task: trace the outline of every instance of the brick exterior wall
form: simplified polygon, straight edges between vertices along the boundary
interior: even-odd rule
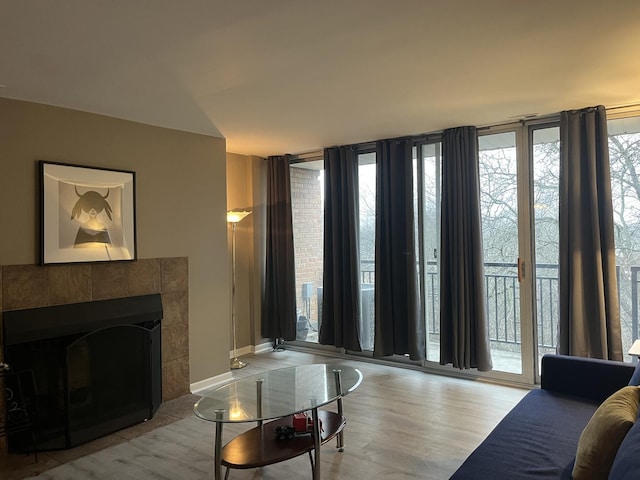
[[[323,237],[323,209],[320,176],[320,171],[303,168],[291,168],[290,178],[291,190],[294,239],[296,280],[296,302],[300,315],[307,315],[307,307],[309,307],[311,324],[315,324],[318,320],[317,288],[322,287]],[[303,302],[302,293],[303,283],[312,283],[310,303]]]

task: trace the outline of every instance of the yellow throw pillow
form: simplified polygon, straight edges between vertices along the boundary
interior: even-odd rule
[[[636,420],[640,404],[640,386],[627,386],[617,391],[604,401],[596,411],[584,429],[579,439],[575,462],[572,474],[574,480],[595,480],[602,479],[606,480],[618,449],[625,436]]]

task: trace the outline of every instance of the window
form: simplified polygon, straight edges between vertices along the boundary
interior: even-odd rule
[[[484,283],[486,308],[492,359],[494,370],[522,374],[520,298],[517,260],[519,256],[518,165],[515,130],[506,132],[479,136],[479,162],[481,219],[484,261]]]
[[[374,292],[375,286],[375,256],[376,196],[376,152],[358,154],[359,169],[358,173],[359,203],[360,267],[361,275],[360,279],[361,285],[361,312],[360,335],[362,351],[373,351],[374,346],[375,318]]]
[[[558,262],[559,258],[559,173],[560,159],[559,126],[533,129],[532,136],[533,210],[535,245],[535,266],[536,326],[538,361],[539,369],[541,365],[541,358],[545,353],[556,353],[559,310]]]
[[[639,337],[638,324],[638,304],[640,280],[639,276],[640,268],[640,117],[609,119],[608,124],[610,164],[615,230],[616,257],[620,305],[620,316],[622,331],[622,345],[627,360],[631,359],[626,353],[634,340]]]
[[[483,129],[478,138],[485,297],[494,370],[489,376],[533,382],[542,354],[556,352],[558,323],[559,189],[560,148],[558,118]],[[625,352],[640,334],[640,117],[611,117],[608,123],[617,266],[623,348]],[[298,340],[316,342],[321,321],[323,246],[323,159],[292,164],[291,172],[298,320]],[[440,288],[441,144],[435,136],[416,139],[413,149],[417,252],[421,310],[426,327],[427,362],[440,363]],[[376,154],[363,146],[359,154],[359,210],[361,307],[360,332],[364,352],[374,350],[375,303]],[[527,275],[518,276],[521,264],[527,269]]]
[[[323,267],[323,228],[324,180],[323,159],[292,164],[290,173],[292,204],[292,218],[294,237],[297,317],[297,340],[317,343],[319,329],[322,321]],[[376,175],[375,152],[359,153],[359,190],[360,254],[361,310],[360,329],[362,350],[372,351],[374,338],[375,239]]]
[[[297,340],[312,342],[317,342],[321,316],[322,285],[323,277],[323,230],[324,180],[323,159],[306,162],[292,164],[290,171],[293,233],[294,234],[297,320]]]
[[[439,279],[440,225],[441,199],[441,143],[432,143],[422,144],[414,148],[414,158],[416,167],[414,177],[416,182],[414,190],[416,194],[420,192],[421,196],[417,198],[415,211],[418,216],[416,227],[419,231],[415,239],[421,239],[422,248],[418,251],[417,259],[424,259],[420,264],[419,273],[422,310],[426,324],[427,352],[427,360],[438,363],[440,359],[440,326]],[[420,163],[418,165],[416,156],[420,152]],[[419,212],[423,217],[420,219]]]

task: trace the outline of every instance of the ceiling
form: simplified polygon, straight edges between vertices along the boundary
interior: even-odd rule
[[[533,114],[541,115],[599,104],[611,107],[640,102],[640,0],[234,0],[55,0],[0,0],[0,96],[66,107],[164,127],[226,138],[228,152],[262,156],[313,151],[325,147],[435,131],[459,125],[485,125]]]

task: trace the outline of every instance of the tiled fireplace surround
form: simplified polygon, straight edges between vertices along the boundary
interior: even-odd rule
[[[43,266],[33,265],[14,265],[0,266],[0,311],[41,307],[157,293],[161,293],[163,309],[162,332],[162,400],[167,401],[189,393],[188,292],[188,259],[184,257],[144,259],[130,262],[52,265]],[[0,415],[4,415],[3,407],[0,401]],[[0,341],[0,354],[3,345]]]

